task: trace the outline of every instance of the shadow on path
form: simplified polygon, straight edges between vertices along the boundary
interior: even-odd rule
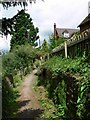
[[[40,109],[28,109],[26,110],[25,110],[17,114],[17,118],[19,119],[20,118],[25,119],[38,120],[36,119],[40,120],[39,117],[39,116],[42,112],[42,110]]]
[[[18,107],[20,108],[22,106],[26,106],[30,101],[31,100],[27,100],[19,102],[18,103]]]
[[[19,108],[17,114],[17,120],[27,120],[25,119],[32,120],[40,120],[40,113],[41,115],[43,111],[40,105],[40,103],[38,99],[38,91],[37,93],[34,89],[34,87],[38,78],[36,78],[38,77],[34,74],[38,71],[34,70],[31,74],[27,75],[24,81],[20,86],[19,89],[19,93],[20,95],[17,100],[18,106]]]

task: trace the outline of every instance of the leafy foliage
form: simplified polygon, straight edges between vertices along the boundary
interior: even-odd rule
[[[90,71],[90,65],[87,58],[83,56],[84,57],[80,57],[73,59],[69,58],[67,59],[60,57],[54,56],[56,57],[53,57],[48,61],[43,64],[41,68],[42,71],[43,69],[43,72],[40,79],[42,80],[40,81],[39,79],[39,84],[43,84],[47,89],[49,93],[49,97],[53,100],[58,109],[58,117],[62,118],[63,119],[70,119],[69,116],[70,118],[69,113],[67,117],[67,112],[66,112],[68,108],[66,102],[66,93],[67,83],[69,83],[65,81],[68,79],[68,78],[69,73],[72,76],[76,79],[76,86],[78,86],[78,89],[74,88],[72,89],[76,89],[75,92],[76,95],[78,95],[77,102],[75,103],[77,108],[77,112],[75,113],[73,111],[73,115],[74,113],[75,115],[76,113],[78,118],[74,118],[76,119],[89,120],[90,116],[89,103],[90,105],[90,75],[89,77]],[[68,76],[64,78],[63,75]],[[71,112],[72,114],[72,110],[71,108]],[[73,87],[75,87],[74,85]]]
[[[62,45],[60,44],[64,43],[65,39],[64,37],[59,37],[61,38],[56,39],[55,43],[56,41],[56,47]]]
[[[51,50],[55,48],[56,47],[55,43],[54,36],[52,33],[49,37],[49,40],[50,44],[49,45]]]
[[[17,104],[15,100],[16,100],[18,94],[17,89],[17,87],[22,80],[23,75],[24,75],[30,72],[32,68],[31,66],[32,66],[33,59],[35,56],[34,49],[29,45],[20,45],[22,46],[17,46],[17,47],[13,49],[13,51],[6,54],[2,56],[2,62],[3,66],[1,67],[3,67],[2,71],[3,71],[2,81],[3,87],[2,85],[3,95],[3,118],[7,118],[10,117],[8,118],[14,117],[14,112],[16,112],[18,107],[17,108]],[[15,85],[14,89],[11,85],[11,81],[9,78],[7,82],[6,76],[7,77],[9,76],[7,75],[12,75],[14,80],[13,81]]]
[[[59,74],[57,73],[63,72],[67,73],[66,72],[68,73],[69,72],[75,75],[76,74],[77,75],[78,74],[82,75],[80,76],[86,75],[85,73],[87,72],[87,78],[88,77],[90,70],[89,69],[90,65],[87,63],[86,58],[82,58],[70,59],[72,58],[67,59],[60,57],[54,57],[49,61],[47,62],[46,67],[48,69],[52,70],[54,75],[52,76],[55,76]],[[52,68],[49,68],[50,67]]]
[[[16,45],[21,45],[27,43],[29,43],[33,46],[37,46],[37,42],[36,41],[38,40],[39,36],[37,34],[39,31],[37,27],[35,28],[32,21],[32,18],[29,17],[31,16],[27,13],[25,13],[25,10],[23,10],[19,11],[13,18],[7,18],[9,19],[3,18],[2,19],[2,26],[1,33],[5,35],[6,37],[9,33],[12,37],[11,40],[11,49]]]
[[[13,50],[13,51],[5,55],[4,54],[2,58],[3,60],[3,68],[6,68],[4,69],[3,69],[4,75],[11,74],[9,73],[13,74],[16,74],[17,72],[15,71],[19,71],[23,72],[24,75],[24,71],[25,69],[29,69],[29,67],[31,67],[33,60],[35,56],[34,50],[31,46],[27,44],[27,45],[16,46]]]
[[[41,98],[40,100],[41,104],[44,109],[44,111],[41,116],[41,119],[48,119],[49,120],[56,119],[58,116],[54,114],[57,112],[54,105],[53,101],[47,98]]]
[[[54,37],[54,35],[52,33],[49,37],[49,44],[50,50],[54,49],[56,47],[61,45],[65,40],[65,38],[63,37],[61,37],[55,40]]]
[[[3,100],[2,105],[2,119],[12,118],[16,116],[15,115],[14,113],[17,111],[18,105],[17,107],[16,99],[18,95],[18,92],[16,88],[13,88],[9,87],[5,80],[3,80],[2,83],[2,102]]]
[[[47,52],[49,48],[47,41],[46,42],[45,38],[42,44],[42,51]]]
[[[2,62],[3,72],[3,76],[5,76],[9,74],[14,74],[15,72],[16,61],[15,60],[15,55],[12,53],[7,53],[7,54],[2,56]]]
[[[7,9],[8,7],[12,7],[13,5],[13,7],[18,6],[22,6],[20,7],[24,6],[24,9],[27,5],[28,7],[28,0],[23,0],[25,1],[20,2],[20,0],[18,0],[15,2],[14,2],[10,0],[11,1],[7,0],[9,1],[7,2],[3,0],[2,3],[0,0],[0,2],[3,6],[3,7]],[[30,4],[33,2],[34,2],[35,4],[36,0],[29,0]],[[42,0],[42,1],[43,1],[44,0]]]
[[[9,18],[8,19],[4,18],[3,17],[1,21],[2,23],[2,30],[1,28],[2,35],[3,33],[6,37],[8,34],[11,34],[11,32],[13,28],[12,29],[13,21],[13,20]]]
[[[36,46],[38,44],[34,42],[40,37],[38,35],[37,37],[38,29],[39,28],[34,28],[34,26],[32,22],[32,19],[31,19],[29,14],[27,12],[26,14],[24,10],[20,10],[22,11],[19,11],[17,15],[13,17],[13,24],[14,22],[13,27],[12,35],[11,44],[11,50],[14,46],[19,45],[21,45],[26,43],[30,43],[32,46]]]

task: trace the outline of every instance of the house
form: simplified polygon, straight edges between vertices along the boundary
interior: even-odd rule
[[[80,27],[80,33],[81,33],[89,29],[90,29],[90,0],[88,3],[88,16],[82,21],[78,27]]]
[[[80,33],[84,32],[85,30],[90,29],[90,14],[88,14],[88,16],[82,21],[78,27],[80,27]]]
[[[56,27],[56,23],[54,23],[54,38],[57,39],[61,37],[70,38],[74,33],[79,32],[79,29],[75,29],[67,28],[58,28]]]

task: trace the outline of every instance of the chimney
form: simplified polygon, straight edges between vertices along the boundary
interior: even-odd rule
[[[56,23],[54,23],[54,39],[56,39]]]
[[[90,14],[90,0],[88,3],[88,14]]]

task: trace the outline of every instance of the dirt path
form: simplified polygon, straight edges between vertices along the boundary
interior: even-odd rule
[[[20,92],[19,96],[20,95],[18,99],[17,100],[19,107],[18,113],[17,114],[17,118],[26,118],[24,119],[29,118],[30,120],[34,120],[32,119],[36,120],[38,115],[42,113],[42,111],[39,100],[38,99],[38,93],[34,90],[33,86],[36,84],[37,76],[35,76],[35,74],[37,71],[38,70],[34,70],[31,74],[26,76],[25,80],[21,85],[19,88],[19,94]]]

